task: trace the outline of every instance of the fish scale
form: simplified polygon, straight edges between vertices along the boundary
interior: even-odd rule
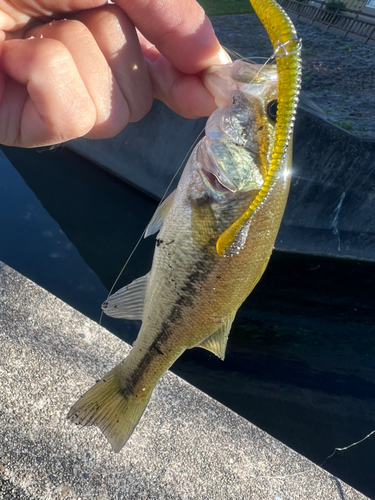
[[[296,102],[299,88],[295,70],[298,66],[299,50],[292,50],[289,63],[281,65],[282,74],[277,76],[274,65],[261,66],[245,61],[237,61],[229,65],[209,68],[203,75],[203,81],[220,106],[209,119],[206,126],[206,136],[196,146],[187,163],[176,191],[158,208],[146,231],[146,237],[158,232],[151,272],[113,294],[103,305],[104,312],[110,316],[143,320],[141,329],[128,357],[108,373],[73,405],[68,416],[74,423],[99,426],[115,451],[119,451],[130,437],[142,414],[160,377],[186,349],[196,347],[207,349],[223,359],[230,329],[237,311],[261,277],[268,263],[284,210],[290,185],[291,149],[289,138],[292,128],[291,111]],[[280,42],[284,44],[295,37],[295,32],[289,20],[283,20]],[[284,14],[271,0],[260,3],[267,6],[266,22],[273,9],[277,9],[277,19]],[[270,111],[277,99],[292,99],[278,107],[277,118]],[[274,45],[278,43],[277,27],[272,27],[271,39]],[[295,84],[285,89],[285,82],[294,79]],[[279,116],[280,110],[286,109],[289,116]]]

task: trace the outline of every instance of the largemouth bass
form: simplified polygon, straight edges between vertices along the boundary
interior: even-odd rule
[[[238,309],[261,277],[269,260],[285,207],[290,183],[291,153],[290,138],[299,88],[300,75],[299,56],[300,46],[292,23],[274,0],[254,2],[253,6],[266,27],[271,23],[269,34],[274,47],[277,65],[262,66],[239,60],[231,64],[209,68],[203,76],[205,85],[214,96],[219,107],[208,119],[205,136],[194,149],[175,192],[170,195],[157,210],[146,231],[146,236],[158,233],[151,272],[112,295],[103,305],[104,312],[112,317],[143,320],[140,332],[128,357],[108,373],[73,405],[68,416],[75,424],[98,425],[116,452],[120,450],[129,438],[143,413],[158,380],[185,350],[195,347],[205,348],[223,359],[231,326]]]

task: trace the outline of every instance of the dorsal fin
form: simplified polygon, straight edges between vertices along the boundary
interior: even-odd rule
[[[128,285],[120,289],[108,298],[102,305],[102,309],[106,315],[116,318],[120,318],[134,320],[142,320],[145,296],[148,280],[150,273],[145,274],[147,275],[138,278]]]
[[[225,356],[226,347],[230,331],[235,315],[237,311],[235,311],[225,322],[221,324],[219,328],[212,334],[195,347],[200,347],[210,351],[217,356],[222,360],[224,360]]]
[[[160,205],[155,212],[151,220],[146,229],[144,237],[145,238],[159,231],[163,224],[164,220],[170,209],[173,203],[176,190],[174,190]]]

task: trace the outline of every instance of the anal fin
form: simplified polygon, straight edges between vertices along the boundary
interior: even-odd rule
[[[201,342],[195,347],[200,347],[210,351],[224,361],[225,354],[229,333],[237,311],[235,311],[217,330],[208,337]]]

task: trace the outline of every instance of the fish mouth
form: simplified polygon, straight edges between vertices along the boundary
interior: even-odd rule
[[[204,84],[207,89],[213,96],[218,107],[223,107],[231,101],[233,92],[240,91],[250,95],[259,97],[269,92],[269,88],[276,88],[277,82],[277,70],[275,65],[265,65],[258,64],[244,60],[238,60],[230,64],[222,65],[214,65],[204,70],[202,77]]]
[[[202,168],[200,172],[203,182],[207,185],[214,191],[219,193],[228,194],[233,194],[234,192],[235,191],[229,190],[220,182],[220,181],[218,177],[213,174],[213,173]]]
[[[211,190],[218,194],[225,195],[229,197],[238,190],[237,186],[231,181],[225,173],[212,159],[203,141],[197,151],[197,163],[200,167],[199,172],[204,184]]]

